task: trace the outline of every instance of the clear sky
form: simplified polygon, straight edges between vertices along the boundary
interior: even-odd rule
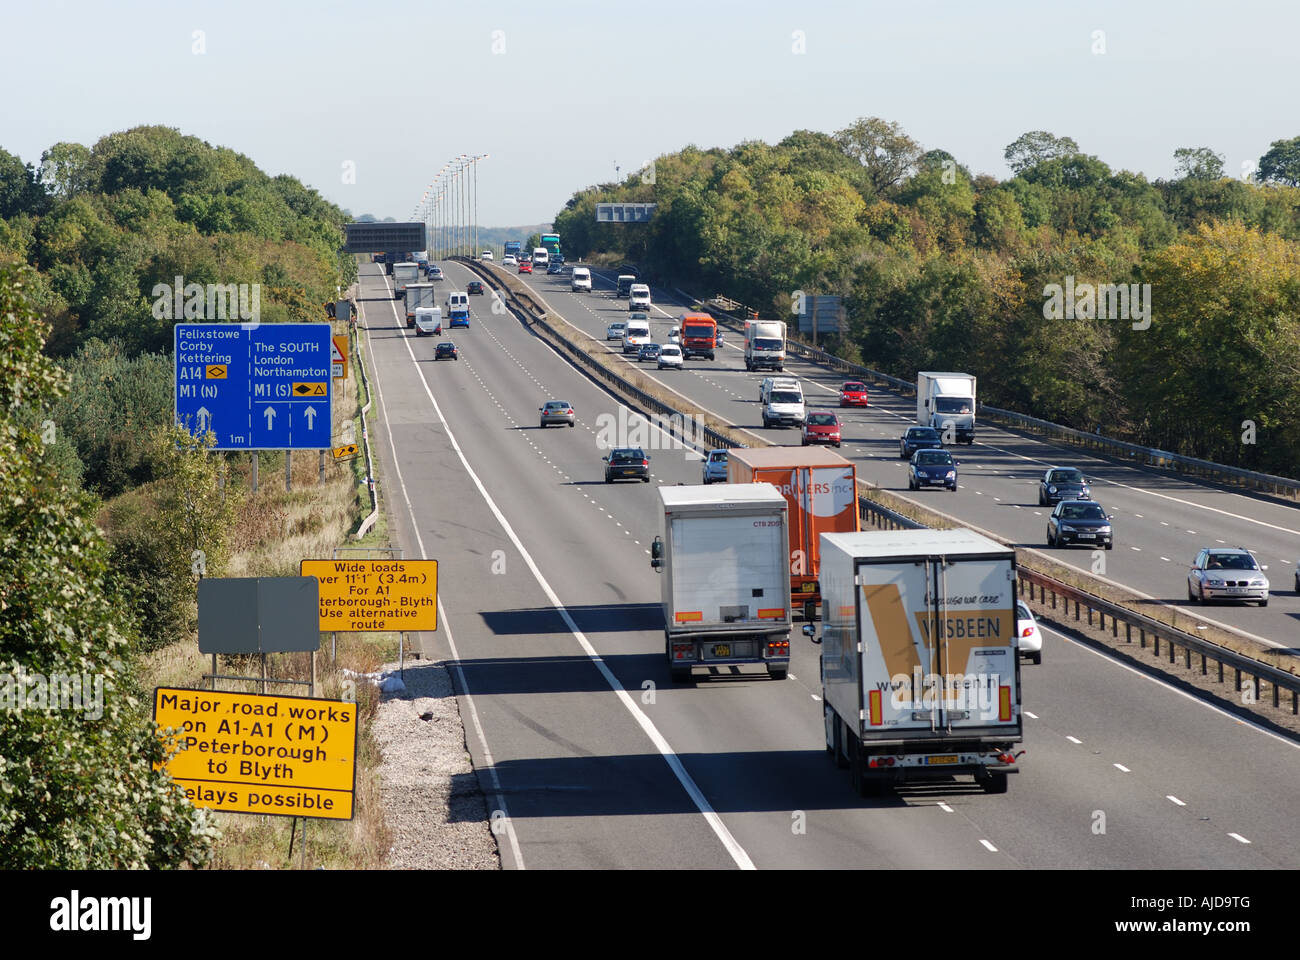
[[[1071,138],[1112,166],[1170,178],[1178,146],[1207,146],[1224,155],[1229,176],[1256,162],[1272,141],[1300,135],[1295,89],[1300,5],[1240,0],[1228,2],[887,2],[618,2],[446,3],[256,2],[95,2],[2,0],[0,146],[33,163],[58,140],[92,144],[104,134],[141,124],[163,124],[246,154],[270,174],[290,173],[352,212],[407,219],[445,161],[462,154],[490,154],[478,167],[480,222],[491,227],[548,222],[574,192],[686,145],[731,146],[747,138],[775,142],[797,128],[833,132],[866,115],[895,121],[927,148],[944,148],[973,171],[1008,177],[1002,150],[1021,133],[1038,128]]]

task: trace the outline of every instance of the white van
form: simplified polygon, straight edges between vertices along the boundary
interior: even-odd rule
[[[549,265],[549,254],[546,248],[542,247],[534,248],[532,255],[532,261],[534,268],[540,267],[544,268]]]
[[[650,341],[650,327],[647,320],[631,319],[627,322],[622,339],[622,350],[623,354],[639,352],[641,346]]]
[[[571,291],[585,290],[589,293],[592,289],[592,281],[590,269],[586,267],[574,267],[571,279]]]
[[[766,404],[769,393],[773,390],[790,391],[798,394],[802,400],[802,390],[800,381],[792,377],[770,376],[761,380],[759,402]]]
[[[441,334],[442,311],[437,307],[420,307],[415,310],[415,328],[417,336],[432,334]]]
[[[631,285],[629,292],[629,300],[628,307],[630,311],[635,310],[643,310],[648,311],[651,306],[651,294],[648,285],[639,283]]]

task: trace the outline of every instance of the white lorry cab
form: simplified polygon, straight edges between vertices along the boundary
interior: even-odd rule
[[[539,267],[546,268],[549,264],[549,253],[545,247],[538,247],[533,250],[532,257],[532,263],[535,268]]]
[[[622,337],[622,353],[638,353],[641,346],[650,342],[650,327],[647,320],[637,319],[628,319]]]

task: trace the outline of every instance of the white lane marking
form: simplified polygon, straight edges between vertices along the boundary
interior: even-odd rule
[[[1035,714],[1029,711],[1025,710],[1024,715],[1032,719],[1038,719],[1039,717]]]
[[[1199,705],[1222,715],[1237,723],[1248,727],[1294,749],[1300,750],[1300,744],[1267,729],[1250,720],[1235,715],[1225,710],[1128,665],[1121,662],[1086,644],[1073,644],[1074,649],[1089,652],[1112,664],[1160,686]],[[1069,641],[1060,631],[1044,626],[1040,622],[1040,629],[1057,636],[1064,640]]]
[[[979,842],[990,852],[998,852],[996,847],[992,843],[985,839],[981,838]]]
[[[496,519],[522,557],[545,594],[579,644],[615,694],[655,746],[737,866],[743,869],[755,869],[753,862],[711,806],[671,746],[614,675],[573,620],[567,609],[556,594],[467,459],[429,386],[425,372],[419,365],[407,339],[406,347],[439,422],[463,466]],[[405,498],[405,488],[399,476]]]
[[[439,621],[446,633],[450,651],[455,659],[454,668],[458,676],[476,733],[483,747],[483,758],[488,768],[489,778],[496,796],[496,807],[501,810],[511,851],[519,870],[526,869],[515,830],[508,809],[495,762],[472,695],[460,664],[460,657],[441,598],[436,601]],[[393,465],[421,555],[428,555],[413,512],[413,508],[396,456]],[[396,451],[394,440],[377,369],[372,378],[387,432],[391,450]],[[368,323],[363,326],[367,342],[367,351],[373,362],[374,355]],[[389,302],[396,318],[395,300]],[[388,286],[387,275],[383,275],[386,288]],[[363,304],[361,311],[363,321],[365,308]]]
[[[938,802],[938,807],[946,812],[951,813],[955,812],[954,809],[945,802]]]
[[[1162,556],[1159,558],[1163,561],[1168,562],[1172,562],[1169,557]]]
[[[1186,806],[1186,803],[1181,800],[1175,796],[1171,795],[1167,795],[1166,798],[1175,804],[1179,806]]]
[[[1081,744],[1082,741],[1072,736],[1067,735],[1066,739],[1075,744]]]
[[[1122,772],[1130,774],[1131,770],[1125,766],[1119,763],[1115,763],[1112,765]]]
[[[1228,835],[1243,844],[1251,844],[1251,841],[1241,835],[1231,831]]]

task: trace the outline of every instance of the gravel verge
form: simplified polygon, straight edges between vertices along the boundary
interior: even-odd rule
[[[443,662],[408,661],[404,674],[404,688],[382,694],[372,730],[384,757],[379,769],[384,817],[394,839],[384,866],[391,869],[501,869],[496,840],[489,827],[487,807],[467,747],[451,677]],[[398,678],[396,662],[383,666],[384,675]]]

